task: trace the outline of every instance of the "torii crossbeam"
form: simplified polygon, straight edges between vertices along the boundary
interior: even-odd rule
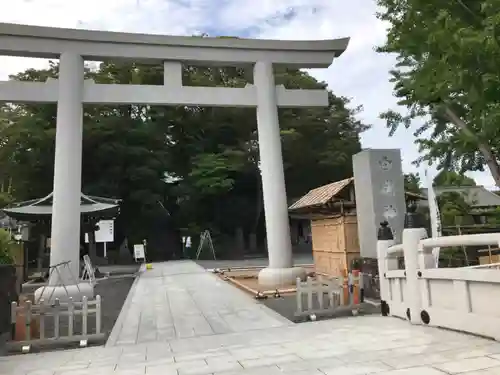
[[[43,83],[10,81],[0,83],[0,102],[57,102],[57,116],[52,233],[52,258],[60,262],[62,254],[71,262],[74,274],[78,274],[79,234],[80,227],[79,203],[81,184],[82,146],[82,107],[84,103],[105,104],[194,105],[257,108],[257,122],[269,260],[269,266],[259,273],[259,282],[268,287],[286,284],[306,275],[304,269],[293,266],[278,114],[278,107],[328,106],[327,90],[288,90],[274,83],[273,65],[301,68],[326,68],[347,49],[349,38],[317,41],[289,41],[230,38],[209,38],[151,35],[53,28],[0,23],[0,55],[51,58],[60,58],[59,78]],[[102,61],[106,59],[123,59],[164,64],[164,86],[97,84],[91,81],[84,81],[84,60]],[[182,63],[205,66],[253,66],[253,84],[243,88],[187,87],[182,84]]]

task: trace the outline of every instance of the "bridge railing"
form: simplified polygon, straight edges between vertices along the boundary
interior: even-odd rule
[[[378,240],[378,262],[381,279],[381,290],[382,308],[384,315],[391,315],[407,319],[414,324],[421,324],[452,329],[485,336],[500,340],[500,264],[455,268],[436,268],[436,263],[432,253],[432,248],[441,247],[495,245],[500,245],[500,233],[494,233],[428,238],[424,228],[408,228],[403,231],[402,244],[395,246],[391,240]],[[401,254],[404,258],[405,270],[398,270],[394,258]]]

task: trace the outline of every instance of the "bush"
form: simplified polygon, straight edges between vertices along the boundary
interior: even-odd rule
[[[12,240],[10,233],[6,230],[4,229],[0,229],[0,264],[13,264],[12,250],[14,243]]]
[[[351,261],[351,270],[360,270],[363,262],[361,258],[356,258]]]

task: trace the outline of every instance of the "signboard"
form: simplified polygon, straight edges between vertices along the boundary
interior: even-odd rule
[[[135,244],[134,247],[134,257],[136,261],[138,260],[145,259],[145,248],[144,244]]]
[[[95,232],[95,242],[98,243],[103,243],[114,242],[114,221],[112,220],[102,220],[98,222],[99,230]],[[88,243],[89,241],[88,234],[85,234],[85,242]]]

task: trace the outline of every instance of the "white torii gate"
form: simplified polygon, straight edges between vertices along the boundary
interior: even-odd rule
[[[347,49],[349,38],[315,41],[290,41],[225,38],[208,38],[152,35],[55,28],[0,23],[0,55],[60,59],[59,77],[43,83],[14,81],[0,82],[0,102],[35,102],[42,103],[57,102],[57,112],[53,208],[50,265],[71,261],[71,270],[75,276],[79,273],[80,206],[82,151],[82,104],[136,104],[159,105],[191,105],[257,108],[257,123],[269,259],[269,266],[259,273],[259,282],[266,286],[276,286],[291,282],[305,275],[304,269],[293,266],[278,114],[277,107],[308,107],[329,105],[326,90],[289,90],[274,84],[273,65],[301,68],[326,68]],[[164,64],[164,86],[96,84],[91,80],[84,80],[84,61],[101,61],[105,59],[127,59],[143,62]],[[182,63],[206,66],[253,66],[254,83],[243,88],[187,87],[182,84]],[[55,289],[60,281],[56,275],[48,283]],[[65,283],[74,283],[69,276],[63,276]],[[73,291],[77,295],[77,284]]]

